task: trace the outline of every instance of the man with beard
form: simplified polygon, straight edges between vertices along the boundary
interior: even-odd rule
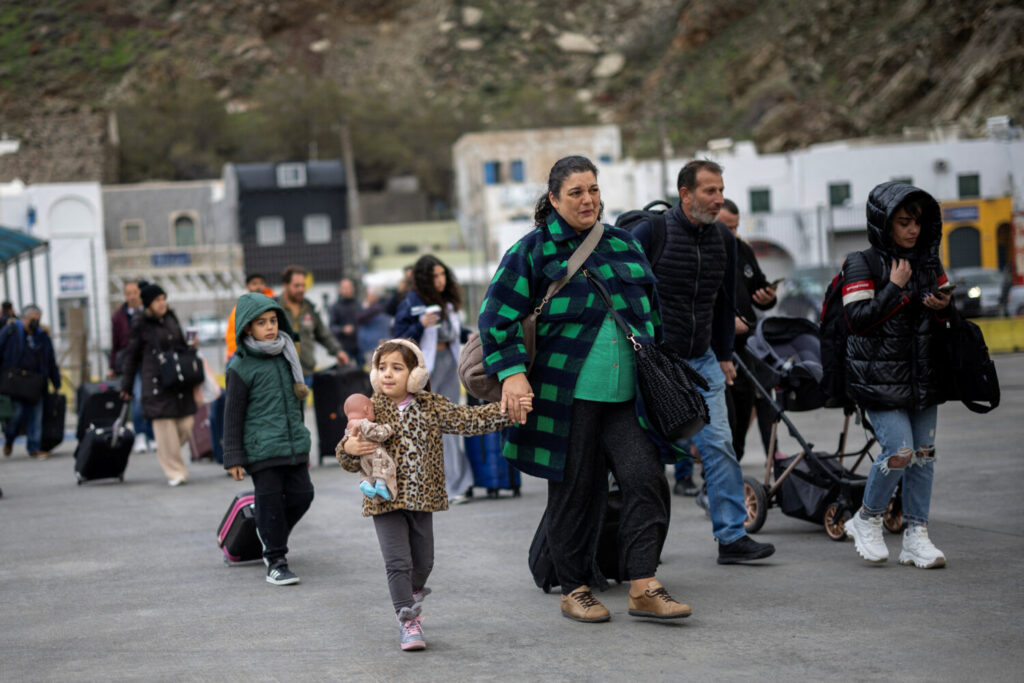
[[[702,392],[708,404],[710,423],[692,439],[701,456],[714,535],[719,544],[717,563],[729,564],[765,558],[774,552],[773,545],[757,543],[746,534],[744,524],[746,517],[742,473],[733,448],[724,388],[733,383],[736,373],[731,359],[735,332],[735,303],[736,245],[731,233],[714,222],[724,202],[721,165],[708,160],[696,160],[685,164],[676,181],[681,203],[665,213],[663,248],[653,267],[661,301],[664,343],[676,351],[707,379],[710,389]],[[650,255],[654,224],[645,222],[636,227],[634,234]]]
[[[299,332],[299,358],[306,385],[312,387],[312,378],[315,368],[314,344],[319,343],[335,356],[339,365],[347,365],[351,360],[334,336],[323,323],[312,302],[305,298],[307,270],[295,265],[286,267],[282,277],[283,292],[276,300],[286,312],[291,329]]]

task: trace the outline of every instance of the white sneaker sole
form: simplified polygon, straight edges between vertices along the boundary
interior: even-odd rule
[[[290,579],[276,580],[268,576],[266,579],[267,582],[273,585],[281,586],[292,585],[296,585],[300,583],[299,577],[295,577]]]
[[[846,535],[854,541],[856,551],[861,558],[870,563],[879,564],[887,562],[888,558],[888,552],[884,555],[878,556],[872,555],[865,550],[864,545],[852,531],[849,525],[846,526]]]
[[[924,569],[940,568],[945,567],[946,561],[944,556],[940,556],[928,563],[913,555],[902,551],[899,558],[899,564],[902,566],[913,566]]]

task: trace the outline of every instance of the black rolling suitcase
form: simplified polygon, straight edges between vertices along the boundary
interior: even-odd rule
[[[114,386],[101,383],[93,383],[83,392],[84,384],[79,389],[78,394],[79,406],[76,439],[81,442],[89,426],[102,427],[109,427],[116,421],[121,410],[123,402],[120,397],[120,393]]]
[[[75,406],[77,415],[81,418],[85,406],[93,395],[108,392],[119,392],[120,381],[111,380],[110,381],[90,382],[84,382],[76,389],[75,400]],[[116,418],[116,411],[111,421]]]
[[[250,491],[236,495],[220,523],[217,536],[218,544],[224,555],[224,562],[229,565],[244,562],[262,559],[262,547],[257,532],[255,518],[254,492]]]
[[[314,373],[312,387],[319,445],[318,463],[322,464],[325,457],[333,459],[335,455],[335,448],[343,435],[347,420],[343,410],[344,401],[350,394],[361,393],[369,396],[373,394],[368,374],[356,365],[334,366],[334,367]]]
[[[40,446],[43,451],[50,452],[64,440],[64,435],[66,412],[66,398],[61,393],[47,394],[44,400],[44,405],[42,421],[41,440]]]
[[[130,403],[124,402],[118,417],[112,425],[101,427],[90,425],[85,431],[75,451],[75,473],[79,485],[86,481],[98,479],[115,478],[123,481],[124,473],[134,442],[134,432],[130,425],[126,424]]]

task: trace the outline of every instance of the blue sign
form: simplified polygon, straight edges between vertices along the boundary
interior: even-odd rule
[[[152,266],[158,267],[191,266],[191,255],[187,252],[177,252],[175,253],[169,253],[153,254],[151,258]]]
[[[948,207],[943,209],[943,222],[976,221],[979,219],[979,209],[977,205],[970,205],[966,206]]]
[[[85,281],[85,274],[63,274],[59,276],[59,289],[61,293],[78,292],[82,292],[86,290]]]

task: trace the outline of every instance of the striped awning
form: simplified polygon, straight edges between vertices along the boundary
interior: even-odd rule
[[[21,231],[0,227],[0,264],[5,265],[15,260],[24,253],[31,252],[38,248],[45,246],[46,242],[33,237]]]

